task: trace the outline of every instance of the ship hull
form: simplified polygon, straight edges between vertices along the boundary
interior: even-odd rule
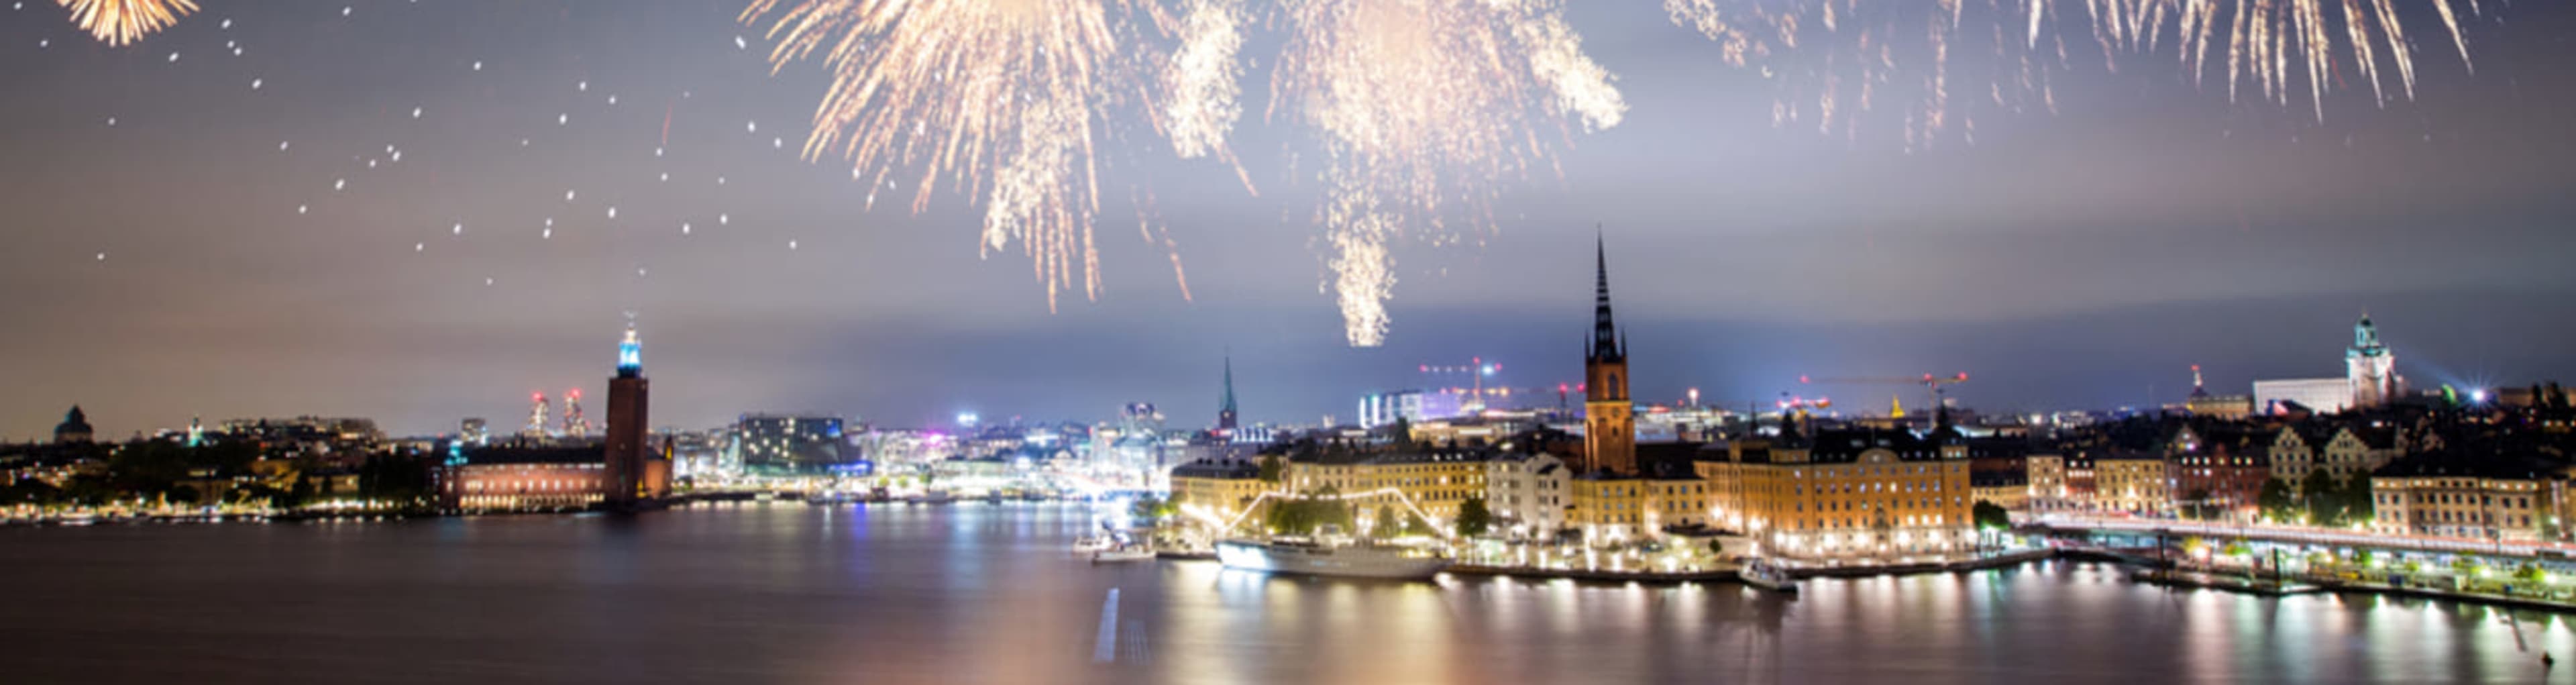
[[[1393,549],[1375,548],[1334,548],[1271,544],[1249,541],[1222,541],[1215,546],[1218,559],[1228,568],[1269,573],[1402,580],[1428,580],[1451,564],[1448,559],[1405,556]]]

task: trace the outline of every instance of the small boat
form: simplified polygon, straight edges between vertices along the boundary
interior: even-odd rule
[[[1142,545],[1131,544],[1092,551],[1089,561],[1093,564],[1113,563],[1151,560],[1157,557],[1154,551]]]
[[[1304,539],[1278,538],[1269,541],[1249,540],[1224,540],[1216,544],[1216,555],[1226,568],[1273,573],[1407,580],[1428,580],[1449,566],[1452,561],[1426,549],[1376,544],[1334,544]]]
[[[1795,581],[1784,569],[1764,561],[1754,561],[1746,564],[1739,570],[1739,576],[1744,583],[1755,588],[1774,592],[1795,593],[1799,590]]]
[[[1087,555],[1114,548],[1117,542],[1107,536],[1090,536],[1077,539],[1072,548],[1073,553],[1080,555]]]

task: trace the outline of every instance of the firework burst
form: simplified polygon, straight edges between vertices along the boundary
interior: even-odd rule
[[[127,45],[174,24],[178,19],[199,10],[194,0],[57,0],[58,4],[68,9],[74,24],[100,41],[112,46]]]
[[[1859,115],[1899,102],[1908,148],[1925,146],[1955,131],[1973,135],[1977,113],[2056,109],[2055,84],[2075,62],[2071,55],[2099,52],[2105,68],[2119,69],[2119,54],[2171,54],[2195,85],[2206,85],[2212,76],[2224,81],[2230,101],[2258,99],[2286,107],[2303,98],[2317,121],[2326,117],[2328,93],[2365,86],[2377,104],[2415,97],[2417,48],[2407,31],[2436,18],[2466,66],[2470,57],[2459,16],[2481,11],[2475,0],[2178,0],[1938,0],[1934,2],[1701,0],[1664,0],[1672,21],[1718,41],[1728,64],[1759,68],[1780,84],[1773,108],[1775,124],[1812,123],[1819,131],[1857,137]]]
[[[803,151],[809,160],[836,153],[852,160],[854,175],[870,182],[870,205],[878,192],[896,189],[898,173],[912,181],[912,211],[923,211],[941,182],[983,198],[981,249],[987,254],[1018,244],[1029,256],[1053,311],[1060,292],[1079,282],[1086,297],[1097,298],[1100,282],[1092,226],[1100,204],[1094,151],[1103,110],[1144,89],[1121,45],[1133,43],[1125,17],[1131,9],[1122,0],[756,0],[740,16],[747,23],[776,16],[767,34],[778,42],[770,57],[774,69],[819,53],[832,78]]]
[[[1289,34],[1272,78],[1272,116],[1284,114],[1317,130],[1329,159],[1322,173],[1326,198],[1316,214],[1334,254],[1327,263],[1352,346],[1380,345],[1389,322],[1385,307],[1395,281],[1389,243],[1410,232],[1445,232],[1454,216],[1464,213],[1474,226],[1491,227],[1489,207],[1498,180],[1523,175],[1550,152],[1539,129],[1552,124],[1562,128],[1569,115],[1588,131],[1616,126],[1627,108],[1607,72],[1589,59],[1553,1],[1501,2],[1490,0],[1291,0],[1281,9]]]

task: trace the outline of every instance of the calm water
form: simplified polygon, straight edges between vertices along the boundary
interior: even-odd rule
[[[2576,633],[2557,615],[2505,611],[2411,600],[2321,596],[2273,600],[2130,585],[2101,565],[2057,563],[1973,574],[1808,582],[1806,596],[1789,601],[1724,585],[1673,588],[1477,580],[1392,584],[1263,577],[1196,562],[1090,567],[1065,551],[1089,522],[1086,509],[1049,504],[819,509],[787,504],[702,508],[629,518],[507,517],[373,524],[0,528],[0,683],[408,682],[723,683],[1558,683],[1579,682],[1804,683],[2211,682],[2576,682]],[[2536,655],[2544,646],[2570,663],[2545,673]]]

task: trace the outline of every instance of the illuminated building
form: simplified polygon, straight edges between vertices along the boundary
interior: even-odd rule
[[[1950,431],[1937,431],[1929,438],[1898,430],[1844,429],[1816,431],[1811,438],[1793,430],[1776,439],[1755,438],[1730,442],[1723,455],[1703,455],[1694,465],[1712,486],[1711,508],[1719,513],[1719,522],[1761,541],[1763,553],[1806,559],[1869,559],[1968,551],[1973,544],[1968,447]]]
[[[2370,317],[2365,313],[2354,326],[2354,345],[2346,351],[2347,375],[2350,388],[2351,407],[2378,407],[2397,397],[2402,391],[2401,380],[2394,371],[2394,354],[2380,340]]]
[[[1628,371],[1622,338],[1614,323],[1606,271],[1606,246],[1596,238],[1596,301],[1594,330],[1586,349],[1585,424],[1585,473],[1636,474],[1634,406],[1629,396]]]
[[[1568,484],[1571,506],[1567,518],[1567,528],[1581,532],[1587,544],[1615,544],[1654,530],[1647,524],[1649,481],[1641,478],[1587,474],[1570,479]]]
[[[467,443],[478,446],[489,445],[489,432],[486,420],[479,417],[467,417],[460,422],[459,439]]]
[[[2098,508],[2148,515],[2168,514],[2174,498],[2168,460],[2159,452],[2116,449],[2094,458],[2093,462],[2096,469],[2094,503]]]
[[[566,392],[561,432],[562,436],[577,438],[589,435],[590,426],[581,404],[581,392],[577,387]]]
[[[2174,483],[2172,491],[2178,505],[2198,505],[2206,518],[2220,519],[2257,513],[2262,486],[2271,479],[2274,469],[2270,460],[2272,439],[2269,432],[2248,424],[2216,422],[2182,426],[2167,447]]]
[[[64,419],[54,428],[54,442],[60,444],[79,444],[93,442],[94,430],[86,420],[86,416],[81,407],[75,405],[69,409]]]
[[[1569,490],[1571,471],[1559,457],[1533,450],[1526,452],[1504,452],[1486,462],[1485,497],[1488,508],[1497,520],[1496,530],[1529,539],[1550,539],[1566,525],[1566,510],[1571,506]]]
[[[1356,513],[1370,513],[1383,506],[1405,509],[1404,502],[1441,521],[1453,519],[1464,500],[1486,496],[1486,463],[1494,453],[1485,449],[1441,449],[1386,452],[1367,452],[1336,445],[1290,451],[1284,480],[1290,492],[1301,493],[1332,491],[1348,497]]]
[[[2025,459],[2028,488],[2028,501],[2030,508],[2043,511],[2061,509],[2069,506],[2071,498],[2066,457],[2056,454],[2033,454]]]
[[[2316,465],[2316,448],[2331,439],[2331,434],[2325,430],[2330,426],[2312,421],[2281,426],[2270,443],[2268,453],[2273,477],[2294,483],[2306,477]]]
[[[455,512],[585,510],[606,503],[619,480],[609,470],[600,446],[537,446],[518,444],[461,450],[448,464],[440,481],[444,505]]]
[[[2351,382],[2344,378],[2314,378],[2307,379],[2258,380],[2253,383],[2253,406],[2256,411],[2272,415],[2290,414],[2295,407],[2302,407],[2311,412],[2322,414],[2340,413],[2352,405]]]
[[[1188,462],[1174,468],[1170,474],[1172,497],[1177,505],[1194,509],[1198,513],[1223,521],[1232,521],[1252,508],[1263,493],[1272,491],[1275,484],[1260,479],[1257,460],[1221,458]],[[1246,521],[1259,522],[1256,515]]]
[[[2339,427],[2319,450],[2319,457],[2315,465],[2337,480],[2347,479],[2355,475],[2367,474],[2389,463],[2407,452],[2407,442],[2397,429],[2375,425],[2348,426]]]
[[[1359,406],[1359,426],[1365,429],[1389,425],[1401,420],[1414,424],[1465,416],[1466,396],[1455,392],[1415,390],[1408,389],[1362,396]]]
[[[2383,533],[2443,536],[2531,543],[2551,535],[2560,524],[2553,485],[2564,480],[2567,469],[2563,461],[2497,444],[2483,444],[2471,447],[2439,449],[2392,463],[2372,474],[2373,529]]]
[[[521,433],[523,437],[535,438],[549,435],[548,419],[549,411],[549,406],[545,396],[542,392],[532,393],[531,407],[528,420]]]
[[[2254,406],[2253,398],[2246,395],[2214,395],[2208,392],[2204,384],[2201,367],[2195,363],[2191,368],[2193,380],[2193,388],[2184,405],[2184,409],[2194,416],[2231,420],[2244,418],[2252,413]]]
[[[631,317],[619,347],[616,372],[609,382],[607,431],[603,445],[610,479],[606,502],[611,506],[630,506],[640,498],[657,497],[667,493],[667,465],[662,472],[666,480],[657,484],[647,477],[655,456],[648,441],[648,411],[649,381],[641,374],[640,341]]]
[[[845,425],[841,417],[761,414],[747,414],[738,418],[727,437],[726,451],[732,455],[722,460],[748,473],[767,475],[818,474],[852,461],[843,449]]]

